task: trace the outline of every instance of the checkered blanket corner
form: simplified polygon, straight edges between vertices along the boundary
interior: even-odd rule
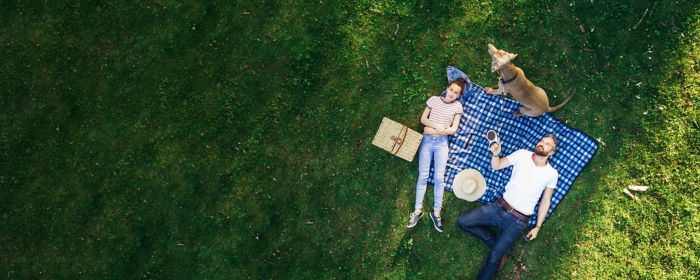
[[[494,172],[490,166],[491,154],[487,147],[488,142],[485,136],[485,132],[492,129],[498,131],[502,147],[502,154],[507,155],[519,149],[531,150],[542,137],[552,132],[560,139],[556,154],[550,158],[549,162],[559,173],[558,183],[555,190],[547,217],[554,211],[566,194],[579,174],[597,151],[598,145],[592,138],[577,130],[569,127],[556,119],[548,113],[535,118],[527,117],[514,117],[513,112],[522,106],[514,100],[486,94],[481,86],[470,81],[467,92],[461,97],[464,111],[457,134],[450,136],[450,154],[445,176],[447,190],[452,192],[452,184],[455,177],[460,171],[469,168],[473,168],[481,172],[487,183],[487,190],[480,200],[483,204],[493,202],[502,196],[506,184],[510,177],[512,167]],[[532,216],[529,225],[534,226],[536,219],[536,215]],[[433,181],[432,171],[429,181]],[[539,204],[535,209],[536,214]]]

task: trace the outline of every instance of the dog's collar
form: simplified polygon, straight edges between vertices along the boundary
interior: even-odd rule
[[[498,78],[503,82],[501,83],[505,84],[510,83],[511,82],[518,78],[518,75],[516,71],[516,75],[515,75],[511,78],[507,80],[503,80],[503,78],[501,77]]]

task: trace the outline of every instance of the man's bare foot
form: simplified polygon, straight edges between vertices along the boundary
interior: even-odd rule
[[[507,264],[508,255],[506,254],[504,254],[500,260],[499,263],[497,270],[498,271],[502,271],[505,266],[506,262]]]

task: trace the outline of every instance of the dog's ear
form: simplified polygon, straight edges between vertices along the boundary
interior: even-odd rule
[[[508,60],[511,61],[517,57],[519,55],[517,54],[508,53],[507,56],[508,54]]]

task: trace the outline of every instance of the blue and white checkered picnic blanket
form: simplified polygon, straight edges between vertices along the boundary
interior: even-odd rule
[[[519,149],[532,150],[542,137],[553,132],[560,140],[555,154],[549,159],[549,163],[558,171],[559,175],[558,183],[554,192],[546,219],[560,203],[572,185],[577,176],[597,151],[598,146],[594,140],[581,132],[565,125],[547,113],[535,118],[524,116],[517,118],[512,113],[522,105],[514,100],[486,94],[481,86],[468,82],[468,91],[462,95],[461,100],[464,110],[457,133],[449,137],[450,152],[445,177],[447,190],[452,192],[452,184],[455,177],[460,171],[469,168],[473,168],[479,171],[486,178],[487,188],[485,194],[479,199],[483,203],[490,203],[495,201],[502,196],[505,186],[510,179],[512,167],[496,171],[492,170],[490,163],[491,153],[488,149],[488,142],[485,135],[488,130],[493,129],[498,132],[502,148],[502,155],[508,155]],[[536,222],[536,213],[528,223],[532,228]],[[430,182],[433,181],[431,168]],[[539,206],[538,202],[535,214]]]

